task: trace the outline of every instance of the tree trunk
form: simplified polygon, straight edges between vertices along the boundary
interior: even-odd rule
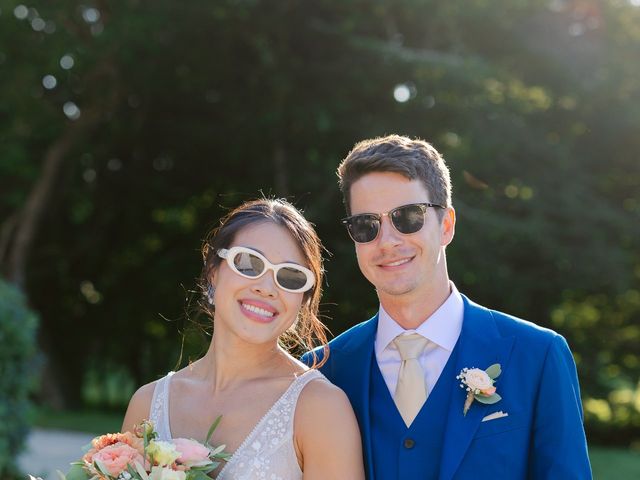
[[[44,156],[42,171],[41,175],[31,191],[24,206],[18,216],[12,241],[8,250],[5,262],[7,279],[24,290],[26,278],[26,267],[31,249],[45,211],[46,206],[54,190],[56,180],[62,167],[64,159],[76,142],[88,121],[81,124],[71,124],[60,138],[51,145]]]
[[[23,207],[6,220],[0,229],[0,264],[7,280],[19,287],[22,291],[26,291],[27,267],[30,255],[48,205],[56,186],[56,182],[63,167],[65,159],[80,139],[89,131],[96,126],[102,116],[96,111],[86,111],[77,122],[69,123],[65,131],[45,152],[40,176],[31,190]],[[42,365],[40,391],[44,402],[53,408],[60,409],[65,406],[65,396],[60,380],[61,375],[53,360],[52,346],[46,337],[46,328],[40,326],[39,341],[42,357]]]

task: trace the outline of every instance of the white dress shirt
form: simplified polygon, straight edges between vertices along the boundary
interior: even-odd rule
[[[395,393],[400,368],[402,361],[399,353],[393,342],[398,335],[416,333],[426,338],[429,342],[419,359],[420,364],[424,372],[427,389],[427,396],[431,393],[448,360],[461,332],[464,312],[464,304],[461,296],[454,284],[450,281],[451,293],[447,299],[436,311],[414,330],[405,330],[380,306],[378,323],[375,342],[375,352],[378,365],[392,398]]]

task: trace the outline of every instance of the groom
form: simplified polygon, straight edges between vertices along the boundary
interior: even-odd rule
[[[587,452],[578,381],[574,361],[564,337],[534,324],[481,306],[460,293],[448,277],[445,248],[453,240],[456,216],[452,206],[449,173],[441,155],[427,142],[394,135],[358,143],[337,169],[348,217],[342,220],[354,242],[359,268],[376,289],[380,303],[377,315],[347,331],[330,342],[330,356],[321,371],[348,395],[360,424],[368,479],[384,480],[429,479],[449,480],[475,478],[508,479],[591,479],[591,473]]]

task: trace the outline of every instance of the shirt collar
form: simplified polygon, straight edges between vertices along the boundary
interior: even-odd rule
[[[416,332],[451,353],[459,337],[461,331],[464,312],[464,303],[462,297],[454,284],[450,281],[451,292],[447,299],[436,311],[414,330],[404,330],[380,305],[375,347],[376,355],[380,355],[399,334]]]

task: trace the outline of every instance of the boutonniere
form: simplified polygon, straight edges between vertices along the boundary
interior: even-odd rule
[[[463,415],[466,415],[474,399],[481,403],[488,404],[494,404],[501,400],[501,396],[496,393],[496,387],[493,385],[495,380],[501,373],[501,368],[500,364],[493,364],[485,370],[474,368],[464,368],[456,378],[461,381],[460,386],[468,392],[464,405],[463,411]]]

